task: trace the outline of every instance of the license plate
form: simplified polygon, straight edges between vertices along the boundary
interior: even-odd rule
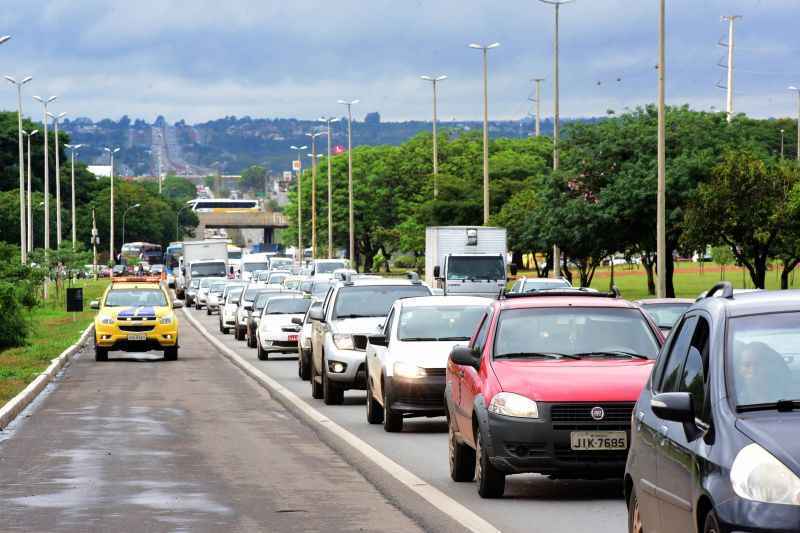
[[[145,334],[131,334],[127,335],[127,340],[130,341],[146,341],[147,339],[147,335]]]
[[[627,434],[623,431],[590,431],[588,432],[571,432],[571,450],[627,450]]]
[[[289,341],[292,342],[297,342],[298,340],[298,335],[289,335],[288,338]]]

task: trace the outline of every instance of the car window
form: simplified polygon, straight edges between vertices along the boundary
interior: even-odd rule
[[[656,324],[659,328],[672,328],[684,312],[688,310],[691,305],[690,303],[679,303],[677,304],[643,304],[642,307],[653,319]]]
[[[133,289],[129,290],[123,289],[115,289],[108,292],[105,303],[105,307],[122,307],[167,306],[167,301],[163,291],[156,289],[151,290]]]
[[[666,357],[661,374],[659,386],[655,389],[659,392],[677,392],[680,381],[681,373],[692,338],[697,320],[697,316],[692,316],[683,321],[677,334]]]
[[[488,332],[491,322],[492,310],[490,309],[484,316],[480,326],[477,332],[472,346],[478,353],[482,353],[487,339]]]
[[[399,316],[398,336],[399,340],[408,342],[421,341],[468,341],[473,333],[484,313],[486,306],[475,306],[433,305],[431,306],[413,306],[405,308]]]
[[[393,304],[397,299],[431,295],[430,291],[425,285],[414,285],[380,285],[346,286],[339,290],[334,306],[333,319],[373,317],[382,317],[387,315]]]
[[[521,280],[517,280],[517,282],[516,280],[512,286],[511,291],[512,292],[521,292],[521,289],[523,281]]]
[[[301,314],[306,314],[310,304],[310,300],[305,298],[274,298],[269,301],[265,310],[263,314],[270,315]]]

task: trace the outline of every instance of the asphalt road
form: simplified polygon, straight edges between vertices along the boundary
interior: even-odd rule
[[[184,319],[181,325],[181,352],[177,362],[154,360],[158,355],[112,353],[109,363],[95,363],[90,349],[70,365],[53,388],[0,437],[0,531],[40,531],[232,531],[420,531],[420,527],[331,449],[319,441],[315,432],[298,421],[265,391],[226,360]]]
[[[193,308],[190,312],[210,332],[253,364],[321,412],[407,469],[456,500],[504,532],[548,533],[558,531],[582,531],[598,533],[627,531],[627,515],[620,481],[551,480],[540,475],[520,475],[507,477],[506,496],[500,500],[485,500],[480,498],[473,483],[455,483],[450,479],[447,455],[447,426],[444,418],[407,420],[401,434],[387,434],[380,425],[370,426],[366,421],[363,391],[347,391],[344,406],[326,406],[322,401],[311,399],[309,383],[300,380],[297,374],[297,363],[294,354],[283,356],[271,355],[269,361],[258,361],[255,349],[247,348],[246,344],[218,331],[218,316],[207,316],[205,311],[196,312]]]

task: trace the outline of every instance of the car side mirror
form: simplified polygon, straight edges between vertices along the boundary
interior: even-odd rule
[[[439,279],[441,276],[441,269],[439,265],[435,265],[433,271],[433,277],[437,279]]]
[[[511,263],[509,266],[509,268],[511,275],[516,276],[518,271],[518,268],[516,264],[515,263]]]
[[[184,302],[180,300],[175,300],[177,301],[173,301],[172,306],[173,309],[177,309],[185,307],[184,306]]]
[[[460,345],[454,347],[451,351],[450,356],[450,360],[457,365],[468,366],[475,368],[477,370],[480,366],[480,355],[474,348],[464,345]]]
[[[692,395],[687,392],[672,392],[656,394],[652,399],[650,403],[654,414],[661,419],[686,424],[694,421],[695,416]]]
[[[324,322],[324,318],[323,314],[322,309],[318,308],[314,308],[316,309],[311,309],[309,313],[309,319]]]
[[[90,303],[90,308],[96,310],[100,308],[99,301],[97,300],[92,300]]]
[[[297,325],[302,325],[303,323],[303,319],[296,317],[295,317],[291,319],[291,323]]]
[[[370,336],[368,339],[370,343],[376,346],[388,347],[389,342],[387,337],[382,335],[378,335],[376,336]]]

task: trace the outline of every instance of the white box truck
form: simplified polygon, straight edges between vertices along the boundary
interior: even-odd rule
[[[183,253],[178,278],[176,278],[176,293],[179,298],[183,298],[185,289],[193,277],[228,276],[228,251],[226,242],[218,240],[200,240],[196,241],[183,241]]]
[[[506,228],[459,226],[426,227],[425,270],[425,280],[432,287],[443,289],[445,295],[465,295],[497,298],[502,294],[508,279],[507,272],[509,268],[515,274],[516,266],[507,264],[507,233]]]

